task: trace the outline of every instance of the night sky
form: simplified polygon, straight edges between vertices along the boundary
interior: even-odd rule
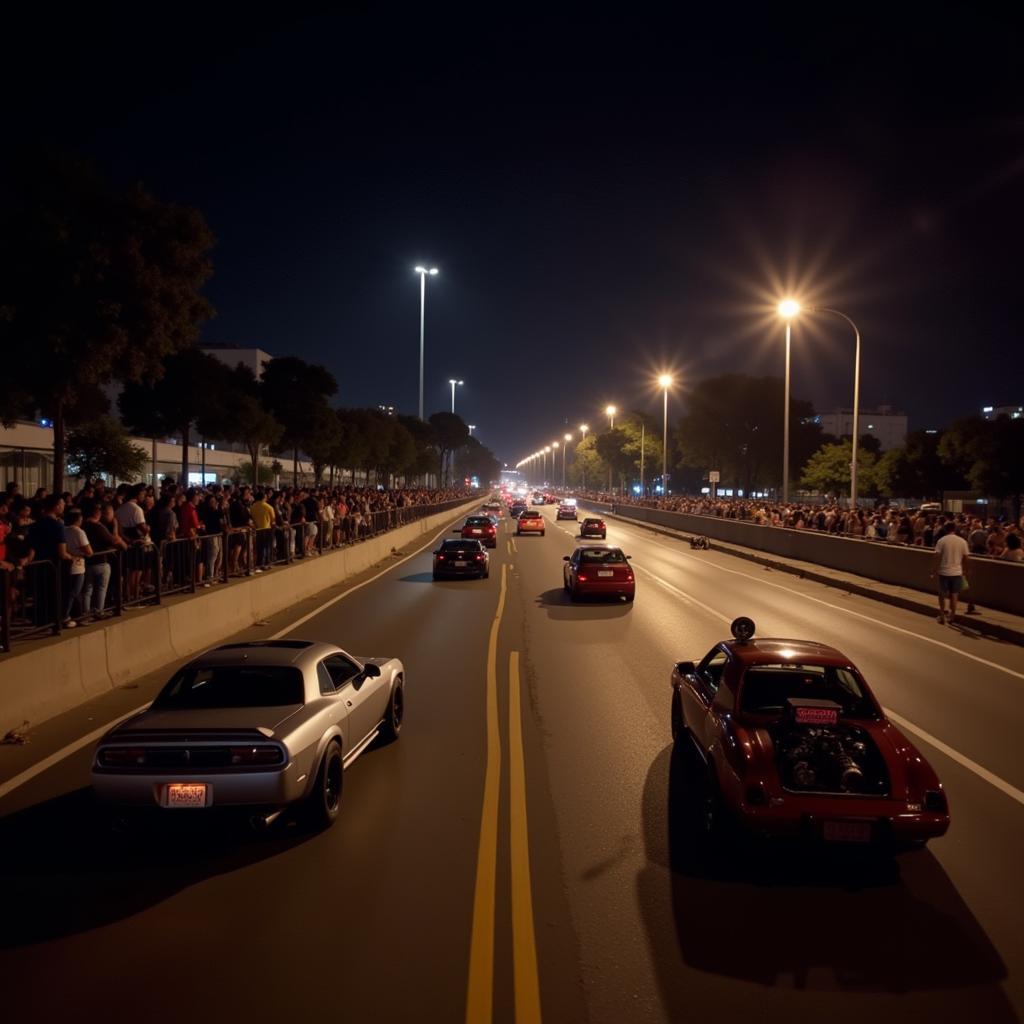
[[[912,428],[939,427],[986,404],[1023,403],[1021,241],[1024,230],[1024,38],[1022,22],[944,6],[920,7],[920,21],[881,7],[855,20],[783,11],[752,17],[736,4],[718,21],[660,20],[637,13],[557,19],[511,6],[491,21],[477,8],[366,9],[246,20],[187,5],[168,5],[161,20],[141,8],[7,23],[5,146],[45,140],[90,157],[115,181],[141,180],[156,196],[200,207],[218,239],[208,294],[218,311],[203,338],[325,363],[339,379],[341,405],[391,404],[414,414],[417,405],[419,288],[413,265],[427,260],[442,270],[427,286],[427,412],[448,407],[450,376],[464,378],[456,406],[483,442],[510,464],[582,421],[599,428],[604,404],[661,410],[652,375],[672,367],[681,381],[670,406],[677,413],[701,377],[723,372],[783,373],[783,329],[770,311],[787,290],[842,310],[859,323],[864,339],[863,407],[887,403],[909,412]],[[843,324],[818,317],[801,322],[794,331],[794,393],[826,411],[851,401],[853,338]]]

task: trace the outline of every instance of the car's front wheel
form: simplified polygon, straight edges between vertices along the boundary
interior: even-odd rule
[[[385,717],[380,728],[380,735],[385,743],[392,742],[399,737],[402,727],[404,715],[404,686],[402,678],[398,677],[394,682]]]
[[[338,818],[343,787],[343,763],[340,745],[336,741],[332,741],[322,757],[312,791],[307,799],[307,818],[311,826],[318,829],[328,828]]]

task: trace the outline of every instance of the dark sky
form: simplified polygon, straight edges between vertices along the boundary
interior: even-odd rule
[[[45,139],[93,158],[114,180],[140,180],[158,196],[202,208],[218,240],[208,293],[218,311],[204,338],[324,362],[339,378],[339,403],[417,409],[419,289],[413,265],[430,260],[442,273],[427,286],[427,411],[448,407],[448,377],[463,377],[457,408],[498,455],[510,463],[583,421],[599,426],[605,404],[660,410],[651,375],[668,366],[679,375],[674,410],[702,377],[729,370],[782,374],[783,329],[770,310],[787,289],[850,314],[864,334],[863,405],[889,403],[910,413],[912,427],[940,426],[985,404],[1024,403],[1020,340],[1024,314],[1020,251],[1024,220],[1024,34],[1021,21],[951,6],[921,7],[919,19],[881,6],[854,19],[782,10],[756,16],[724,4],[722,19],[659,20],[632,4],[616,17],[553,18],[506,5],[504,19],[443,5],[406,14],[397,6],[246,19],[184,4],[144,14],[142,8],[6,23],[6,144]],[[852,397],[852,337],[842,323],[818,316],[799,323],[794,335],[794,394],[827,411]]]

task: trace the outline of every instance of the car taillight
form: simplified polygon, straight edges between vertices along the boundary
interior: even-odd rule
[[[626,580],[629,582],[634,582],[634,575],[631,573],[627,573]]]
[[[476,560],[483,560],[485,556],[481,553],[482,554],[477,554],[475,557]]]
[[[284,756],[279,748],[271,746],[247,746],[243,747],[230,747],[229,751],[232,765],[262,765],[281,764]]]
[[[439,561],[444,561],[446,557],[442,554],[440,554],[436,556],[436,560]]]
[[[587,577],[583,574],[578,574],[578,577],[577,577],[579,581],[586,581]]]
[[[145,764],[145,750],[141,748],[112,747],[101,749],[98,758],[100,765],[110,767],[138,766]]]

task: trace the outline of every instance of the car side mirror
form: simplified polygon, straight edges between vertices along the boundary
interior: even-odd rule
[[[563,556],[563,561],[567,561],[566,562],[570,561],[570,556]]]
[[[677,672],[682,675],[690,675],[694,674],[696,670],[695,663],[691,661],[679,661],[675,667]]]
[[[381,676],[381,670],[378,665],[371,663],[366,663],[363,668],[363,675],[369,678],[375,678]]]
[[[631,560],[632,556],[631,555],[627,555],[625,556],[627,560]]]
[[[458,527],[460,528],[454,528],[451,532],[454,534],[461,534],[462,530],[462,528]]]

